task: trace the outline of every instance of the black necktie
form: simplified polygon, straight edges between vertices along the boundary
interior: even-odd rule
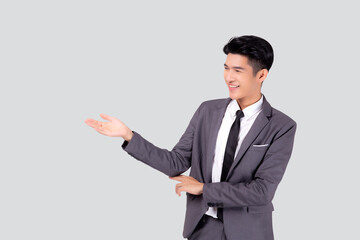
[[[239,109],[236,113],[236,118],[234,122],[231,127],[228,138],[225,152],[221,177],[221,182],[224,182],[228,174],[230,168],[234,160],[234,157],[238,141],[238,139],[240,128],[240,120],[244,115],[243,111]],[[223,221],[223,208],[217,208],[218,211],[217,215],[220,220]]]

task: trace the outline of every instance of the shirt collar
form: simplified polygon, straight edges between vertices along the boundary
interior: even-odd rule
[[[246,118],[247,119],[251,117],[255,114],[262,109],[263,98],[263,94],[262,94],[260,99],[256,102],[249,106],[244,109],[243,108],[244,118]],[[230,112],[233,117],[236,118],[236,113],[240,108],[238,104],[236,99],[233,99],[230,103]]]

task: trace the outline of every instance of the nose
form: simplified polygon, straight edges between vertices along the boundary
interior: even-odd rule
[[[230,70],[225,70],[224,73],[224,77],[227,83],[228,81],[228,83],[231,82],[233,79],[234,81],[234,73],[232,69],[228,69]]]

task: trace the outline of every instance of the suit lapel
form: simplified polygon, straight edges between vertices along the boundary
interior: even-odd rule
[[[232,99],[229,97],[223,100],[216,106],[214,110],[209,113],[210,114],[209,119],[210,123],[209,130],[209,138],[206,155],[208,160],[207,162],[206,160],[205,178],[205,182],[210,183],[212,182],[212,168],[214,160],[216,143],[217,137],[227,106],[230,102]]]
[[[268,117],[271,116],[271,107],[264,96],[263,95],[263,100],[262,109],[263,109],[259,114],[255,120],[247,135],[245,137],[235,158],[233,164],[232,164],[225,181],[228,181],[229,177],[230,176],[231,176],[233,170],[237,165],[240,161],[247,150],[262,130],[268,123],[269,121]]]

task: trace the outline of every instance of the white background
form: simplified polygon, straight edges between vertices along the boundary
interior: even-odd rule
[[[100,119],[100,112],[116,117],[157,146],[171,150],[178,141],[200,103],[205,100],[228,97],[228,91],[223,78],[223,66],[226,56],[221,50],[231,37],[249,34],[257,35],[266,39],[272,44],[275,54],[274,64],[261,90],[271,105],[293,118],[298,124],[293,153],[286,172],[274,198],[274,231],[276,240],[331,239],[359,239],[358,222],[359,211],[358,170],[359,119],[357,91],[359,82],[359,15],[354,1],[248,1],[223,1],[215,3],[208,1],[64,1],[0,1],[0,88],[1,120],[0,211],[0,239],[8,240],[37,239],[181,239],[185,214],[185,193],[179,198],[175,193],[175,182],[133,158],[121,149],[122,139],[102,136],[84,123],[87,118]]]

